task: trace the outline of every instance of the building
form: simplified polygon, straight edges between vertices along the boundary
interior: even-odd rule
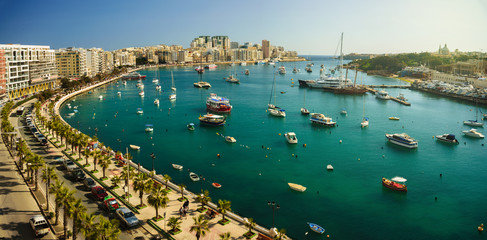
[[[5,51],[4,49],[0,49],[0,102],[2,99],[6,99],[6,88],[7,84],[6,75],[6,66]]]
[[[230,49],[235,49],[239,48],[239,43],[237,42],[230,42]]]
[[[2,71],[5,79],[6,90],[9,100],[14,99],[36,93],[51,88],[55,87],[55,82],[58,78],[58,74],[56,64],[55,51],[51,50],[49,46],[33,45],[7,44],[0,44],[0,48],[2,50],[2,61],[5,65]],[[4,99],[0,101],[6,101]]]
[[[63,49],[58,49],[56,52],[56,62],[58,73],[60,77],[75,78],[79,78],[87,73],[86,60],[86,49],[78,48],[67,48]]]
[[[440,44],[439,48],[438,53],[440,55],[449,55],[450,53],[450,52],[446,44],[445,44],[443,48],[442,48]]]
[[[262,40],[262,46],[263,58],[265,59],[269,59],[270,57],[271,52],[270,49],[270,42],[267,40]]]

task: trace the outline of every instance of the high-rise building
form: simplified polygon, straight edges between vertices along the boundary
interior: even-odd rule
[[[270,42],[267,40],[262,40],[262,47],[263,57],[264,59],[268,59],[270,56]]]
[[[86,61],[86,49],[76,48],[66,48],[64,49],[58,49],[56,52],[56,63],[59,75],[62,77],[73,78],[78,78],[86,74],[87,74]]]
[[[5,51],[4,49],[0,49],[0,102],[2,99],[6,99],[6,88],[7,84],[6,75],[6,66]]]
[[[239,48],[239,43],[237,42],[230,42],[230,49],[235,49]]]

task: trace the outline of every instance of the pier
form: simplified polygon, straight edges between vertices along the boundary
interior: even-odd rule
[[[367,88],[402,88],[404,89],[409,88],[412,86],[410,85],[363,85]]]
[[[407,106],[411,106],[411,104],[410,103],[399,99],[395,97],[390,96],[390,100],[392,100],[399,103],[404,105]],[[375,86],[373,85],[366,85],[366,89],[370,92],[374,94],[379,90],[377,90],[370,87],[371,86]],[[383,85],[384,86],[405,86],[403,85]],[[382,85],[378,85],[378,86],[382,86]],[[408,87],[410,87],[409,85]]]

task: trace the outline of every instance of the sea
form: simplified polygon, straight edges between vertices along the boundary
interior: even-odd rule
[[[322,64],[327,72],[339,64],[337,60],[329,56],[305,56],[311,61],[278,63],[274,65],[219,66],[200,75],[191,67],[175,67],[153,68],[138,71],[145,76],[145,97],[139,97],[136,81],[128,81],[126,86],[117,81],[71,99],[62,106],[60,113],[70,125],[91,136],[96,135],[101,142],[117,151],[130,152],[135,161],[150,170],[154,167],[158,174],[168,174],[176,184],[183,184],[195,194],[208,189],[213,202],[223,199],[231,201],[231,210],[243,217],[253,218],[260,226],[282,228],[294,239],[336,239],[486,239],[485,234],[478,234],[477,225],[487,222],[487,174],[487,148],[485,139],[474,139],[463,136],[461,131],[470,129],[462,121],[476,118],[476,113],[487,112],[487,108],[414,90],[394,88],[383,88],[392,96],[403,94],[412,105],[405,106],[393,101],[379,100],[371,92],[362,96],[338,95],[317,89],[299,88],[298,79],[318,79]],[[207,113],[205,102],[211,93],[228,98],[233,106],[231,113],[227,115],[226,125],[217,127],[200,125],[198,117]],[[386,142],[385,133],[406,133],[419,141],[419,148],[411,150]],[[408,83],[396,79],[369,75],[358,71],[356,82],[373,85],[404,85]],[[313,126],[308,116],[301,115],[300,109],[303,105],[312,112],[325,114],[337,122],[336,127]],[[390,178],[400,176],[407,179],[408,193],[401,193],[384,188],[381,183],[382,177]],[[272,117],[267,111],[269,101],[286,110],[286,118]],[[455,134],[461,144],[454,145],[437,141],[434,136],[446,133]],[[306,223],[315,223],[326,229],[324,236],[314,233]],[[290,145],[283,136],[287,132],[296,132],[298,144]],[[167,98],[171,92],[171,73],[177,90],[177,100],[172,102]],[[209,89],[193,88],[193,83],[201,80],[206,81],[213,86]],[[296,183],[307,187],[306,192],[297,192],[289,188],[288,183]],[[229,83],[223,79],[235,73],[241,84]],[[202,181],[192,182],[187,174],[191,171],[201,176]],[[362,129],[360,123],[364,116],[369,118],[369,127]],[[155,89],[154,78],[158,78],[163,91],[159,93]],[[70,117],[66,114],[73,112],[66,104],[77,107],[78,113]],[[223,136],[233,136],[238,142],[228,144]],[[312,74],[305,71],[306,63],[314,63]],[[153,134],[145,132],[146,124],[154,124]],[[276,73],[280,66],[286,67],[287,73],[283,75]],[[172,168],[172,163],[183,165],[183,172]],[[140,151],[130,150],[129,144],[141,146]],[[188,123],[195,123],[195,131],[187,130]],[[350,70],[347,77],[355,80],[355,71]],[[212,188],[212,182],[222,184],[220,189]],[[334,167],[334,171],[326,171],[328,163]],[[143,108],[144,114],[136,114],[137,108]],[[399,121],[388,120],[390,116],[399,117]],[[153,101],[160,98],[160,105],[156,106]],[[300,69],[299,73],[292,73],[294,67]],[[485,129],[479,128],[480,133],[486,134]],[[243,74],[248,68],[250,75]],[[340,114],[345,109],[348,115]]]

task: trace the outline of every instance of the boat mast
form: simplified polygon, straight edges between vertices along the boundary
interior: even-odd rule
[[[340,46],[340,74],[339,85],[342,85],[343,71],[342,72],[343,64],[343,50],[342,52],[343,46],[343,31],[341,35]]]
[[[356,65],[355,67],[355,76],[354,83],[353,87],[355,88],[356,84],[357,74],[358,74],[357,67]]]
[[[271,93],[269,101],[269,106],[271,104],[272,98],[274,92],[275,84],[275,75],[274,73],[273,85],[272,86]]]

